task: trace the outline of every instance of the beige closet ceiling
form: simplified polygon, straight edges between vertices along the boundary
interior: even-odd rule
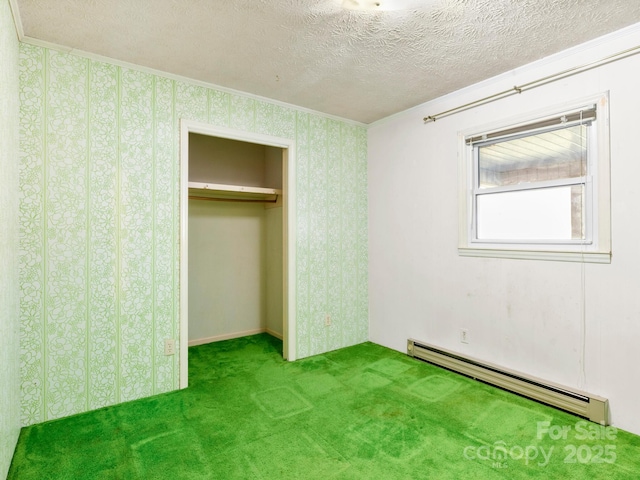
[[[640,0],[411,0],[409,10],[372,12],[344,9],[341,0],[11,0],[18,13],[25,36],[258,95],[346,118],[368,123],[519,66],[640,21]]]

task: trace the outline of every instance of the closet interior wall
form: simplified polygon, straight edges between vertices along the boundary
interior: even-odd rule
[[[283,330],[283,238],[282,201],[280,196],[277,203],[246,202],[241,199],[220,201],[201,199],[189,199],[189,300],[189,344],[194,345],[263,332],[282,338]],[[282,189],[282,149],[263,145],[189,133],[189,182],[211,183],[251,187],[264,187]]]

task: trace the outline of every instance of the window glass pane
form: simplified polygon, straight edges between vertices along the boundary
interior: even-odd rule
[[[477,220],[477,240],[568,240],[585,239],[584,202],[584,185],[578,185],[515,191],[478,195],[476,204]]]
[[[555,130],[496,143],[479,147],[479,188],[487,188],[514,185],[522,183],[555,180],[579,177],[586,175],[587,125],[576,125],[567,128]]]
[[[585,193],[585,185],[573,185],[571,189],[572,235],[571,239],[578,239],[582,240],[586,239],[586,215],[583,213],[586,212],[585,201],[586,198]]]

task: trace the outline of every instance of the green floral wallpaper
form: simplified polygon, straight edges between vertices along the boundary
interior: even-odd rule
[[[0,0],[0,478],[6,478],[20,430],[20,394],[19,345],[19,294],[18,246],[19,236],[18,211],[18,103],[18,55],[19,49],[17,35],[9,5],[6,0]]]
[[[368,340],[366,128],[256,99],[32,45],[20,45],[20,191],[21,374],[22,384],[22,422],[27,425],[178,388],[178,356],[163,356],[163,339],[178,336],[179,119],[184,118],[232,128],[296,139],[297,150],[297,344],[299,358]],[[325,312],[332,316],[332,328],[324,327]]]

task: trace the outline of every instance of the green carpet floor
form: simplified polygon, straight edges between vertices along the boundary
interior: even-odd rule
[[[282,360],[280,341],[265,334],[194,347],[189,350],[190,388],[22,429],[8,479],[14,480],[47,479],[355,479],[380,480],[401,479],[640,479],[640,436],[609,429],[419,361],[370,342],[291,363]]]

